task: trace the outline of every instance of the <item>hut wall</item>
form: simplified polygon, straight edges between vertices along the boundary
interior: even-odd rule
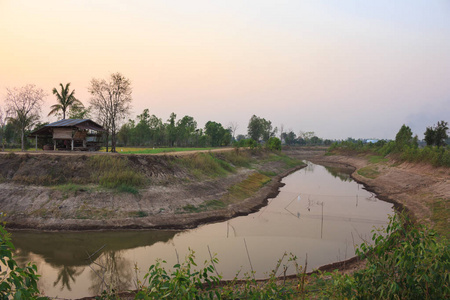
[[[72,139],[72,129],[60,128],[54,128],[53,131],[53,139]]]

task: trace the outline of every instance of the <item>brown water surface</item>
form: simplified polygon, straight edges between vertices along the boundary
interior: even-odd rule
[[[13,232],[13,242],[17,249],[15,256],[21,262],[35,261],[42,276],[39,282],[40,290],[50,297],[74,298],[100,294],[107,284],[113,284],[117,290],[134,289],[137,276],[141,281],[147,269],[159,258],[166,260],[168,266],[172,266],[184,258],[190,249],[194,250],[199,267],[210,258],[208,248],[219,257],[218,271],[226,279],[232,279],[240,269],[241,276],[253,268],[256,278],[265,278],[285,252],[294,254],[303,265],[307,254],[308,270],[354,256],[354,245],[370,239],[372,229],[387,224],[388,215],[393,213],[393,205],[380,200],[351,179],[348,172],[335,168],[331,169],[309,163],[307,167],[292,174],[283,179],[285,186],[280,189],[280,193],[258,212],[224,222],[205,225],[192,230],[180,231],[77,232],[67,233]],[[287,273],[294,271],[292,265]]]

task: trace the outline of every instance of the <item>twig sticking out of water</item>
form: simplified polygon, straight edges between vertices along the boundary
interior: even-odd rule
[[[250,265],[252,272],[254,280],[255,279],[255,275],[252,264],[249,253],[247,245],[245,238],[244,237],[244,242],[246,250]]]
[[[91,254],[89,254],[86,250],[86,254],[88,255],[87,261],[88,259],[91,263],[89,266],[89,267],[94,273],[94,274],[98,276],[104,286],[108,289],[109,289],[109,287],[105,280],[106,267],[103,266],[99,264],[92,260],[92,258],[93,256],[107,246],[106,245],[105,243],[103,246],[98,249],[98,250]],[[103,271],[102,277],[91,265],[94,264],[100,267]]]
[[[220,276],[217,270],[212,256],[209,245],[206,247],[208,247],[208,251],[210,256],[211,262],[214,268],[216,274],[219,279],[220,277]]]
[[[176,248],[175,247],[175,251],[177,258],[177,263],[180,264],[179,257],[178,253]]]

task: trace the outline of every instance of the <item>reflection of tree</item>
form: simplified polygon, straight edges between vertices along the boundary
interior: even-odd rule
[[[58,277],[56,281],[52,284],[55,288],[57,286],[59,282],[61,282],[61,286],[60,290],[62,291],[65,286],[71,292],[71,288],[70,284],[72,280],[75,284],[75,277],[79,276],[82,272],[82,270],[77,270],[75,267],[63,266],[58,273]]]
[[[314,172],[314,170],[316,165],[311,163],[307,162],[307,166],[303,169],[305,172],[305,173],[310,172]]]
[[[325,168],[333,177],[338,178],[342,181],[345,182],[351,182],[352,180],[350,176],[351,172],[351,171],[346,172],[346,169],[334,167],[325,167]]]
[[[101,294],[102,291],[107,290],[126,290],[130,288],[131,282],[133,275],[133,268],[130,261],[121,256],[121,251],[106,251],[96,261],[91,264],[91,270],[90,277],[92,281],[92,285],[89,289],[92,294]]]

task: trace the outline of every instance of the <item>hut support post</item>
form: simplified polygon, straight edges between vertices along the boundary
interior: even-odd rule
[[[35,149],[37,152],[38,142],[38,137],[36,134],[35,139]]]
[[[74,141],[72,138],[71,143],[71,149],[73,152],[74,148]]]
[[[56,140],[55,139],[53,140],[54,144],[54,151],[56,151]]]

